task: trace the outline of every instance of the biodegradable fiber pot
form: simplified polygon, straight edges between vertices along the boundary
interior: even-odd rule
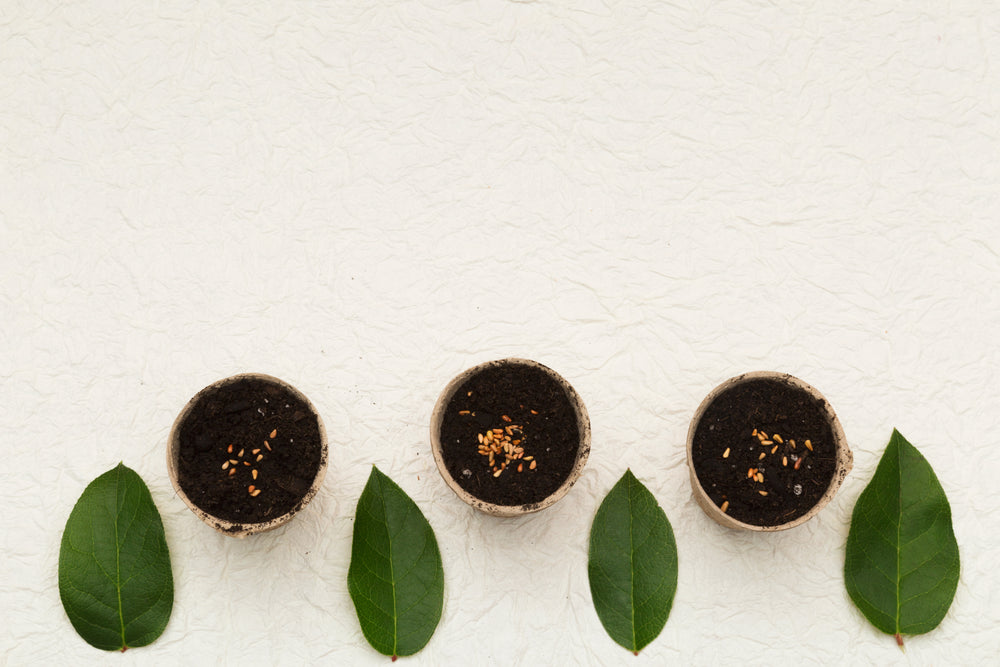
[[[249,373],[233,376],[216,382],[197,393],[187,404],[174,422],[169,438],[167,456],[168,473],[178,495],[199,518],[226,536],[241,537],[270,530],[284,524],[305,507],[318,491],[327,468],[327,441],[323,423],[314,407],[305,396],[289,384],[268,375]]]
[[[433,456],[444,481],[461,499],[476,509],[495,516],[512,517],[545,509],[563,497],[580,476],[589,455],[591,438],[589,417],[582,400],[569,383],[550,368],[531,360],[507,358],[478,365],[458,375],[443,390],[432,413],[430,435]]]
[[[709,517],[726,527],[756,531],[775,531],[791,528],[811,519],[833,498],[852,466],[853,458],[840,423],[831,406],[817,390],[799,379],[784,373],[762,371],[748,373],[729,379],[711,391],[698,408],[690,425],[687,438],[687,456],[694,498]]]

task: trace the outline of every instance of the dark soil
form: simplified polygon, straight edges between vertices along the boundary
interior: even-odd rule
[[[692,459],[697,477],[711,500],[720,508],[728,500],[727,514],[744,523],[761,526],[776,526],[792,521],[809,511],[828,489],[836,467],[836,453],[832,430],[827,420],[824,401],[815,399],[806,392],[784,381],[767,379],[747,381],[720,394],[705,411],[697,427],[692,444]],[[755,429],[766,434],[773,444],[762,444],[759,437],[752,435]],[[763,475],[763,483],[748,477],[751,468]],[[777,433],[785,442],[780,444],[774,439]],[[806,439],[810,441],[812,452],[805,445]],[[731,452],[724,458],[727,447]]]
[[[581,435],[572,403],[561,385],[540,369],[519,363],[504,361],[489,365],[459,386],[444,411],[440,433],[442,457],[450,474],[463,489],[481,500],[498,505],[512,506],[538,503],[556,491],[570,475],[576,459]],[[495,476],[487,456],[480,454],[478,436],[493,429],[509,428],[523,450],[523,457],[532,457],[531,461],[520,459],[510,462],[499,476]],[[505,457],[498,455],[494,460],[499,464]],[[530,469],[531,462],[536,462],[536,469]]]
[[[298,505],[314,481],[323,457],[318,420],[306,404],[279,384],[256,378],[238,378],[203,395],[193,407],[179,428],[178,482],[180,486],[194,504],[217,518],[240,524],[265,522],[287,513]],[[256,497],[251,496],[248,488],[252,485],[261,491]],[[253,479],[252,470],[257,470],[257,478]]]

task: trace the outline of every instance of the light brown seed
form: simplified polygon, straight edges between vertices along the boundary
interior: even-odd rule
[[[243,463],[245,466],[249,466],[252,464],[248,461],[244,461]]]
[[[759,439],[764,440],[764,439],[768,439],[768,435],[764,432],[763,431],[759,431],[757,435]]]
[[[502,415],[501,417],[503,421],[509,423],[512,421],[510,417],[506,415]]]
[[[778,449],[778,445],[775,445],[771,450],[771,454],[775,454],[777,449]]]
[[[761,452],[759,456],[759,460],[761,460],[765,458],[766,454],[767,453]]]
[[[751,435],[753,436],[757,436],[758,432],[756,428],[754,428]]]
[[[724,514],[727,510],[729,505],[729,501],[727,499],[722,505],[720,509]]]
[[[803,459],[798,459],[795,461],[794,468],[796,470],[798,470],[801,464],[802,460]]]
[[[238,454],[237,453],[238,458],[242,457],[244,453],[245,450],[241,448]]]
[[[476,435],[479,443],[483,443],[484,442],[484,438],[482,434],[481,433]]]
[[[230,459],[229,462],[234,465],[237,465],[239,462],[236,460]]]
[[[783,457],[782,462],[783,462],[783,466],[787,466],[787,463],[788,461],[787,457]]]
[[[227,453],[232,453],[233,449],[233,445],[231,444],[230,444],[227,449]]]
[[[258,471],[256,469],[252,469],[251,473],[254,480],[256,480],[258,475]]]
[[[761,441],[761,445],[768,446],[774,444],[773,440],[767,439]]]
[[[727,447],[722,456],[724,458],[728,458],[728,457],[730,453],[730,448]]]
[[[518,473],[523,472],[523,463],[520,463],[518,466],[517,471],[520,472]]]
[[[752,468],[749,468],[748,471],[747,477],[750,478],[754,478],[756,474],[756,469]]]
[[[524,459],[525,461],[529,461],[533,460],[534,457],[532,456],[525,456]]]
[[[276,437],[277,431],[276,429],[273,429],[269,435],[270,438],[272,439]]]
[[[491,467],[493,465],[495,460],[494,453],[491,451],[489,455],[488,461]]]
[[[263,455],[261,454],[257,456],[256,459],[257,462],[261,461],[263,459]]]
[[[792,438],[789,442],[790,445],[793,450],[794,450],[796,446],[795,444],[795,440],[793,439]]]
[[[230,463],[231,462],[227,461],[222,464],[222,469],[225,470],[230,467]]]
[[[763,483],[764,479],[764,477],[762,473],[758,473],[756,477],[756,481],[759,483]]]
[[[512,444],[516,445],[520,445],[521,441],[522,440],[514,440],[513,439]]]
[[[808,438],[804,443],[805,447],[810,451],[814,451],[810,440]]]
[[[773,435],[773,440],[779,443],[783,443],[783,438],[777,433]]]
[[[537,462],[538,461],[533,460],[530,462],[529,469],[533,470],[536,468]]]
[[[253,498],[254,497],[258,496],[261,492],[261,490],[260,489],[256,489],[250,494]]]
[[[260,451],[259,447],[258,449],[254,449],[252,450],[252,454],[257,455]]]
[[[503,472],[503,468],[496,470],[493,475],[495,477],[499,477],[499,475]]]
[[[762,490],[758,492],[760,493],[759,494],[763,496],[767,496],[768,494],[768,492]]]
[[[460,410],[458,414],[461,415],[469,415],[471,411],[467,410]]]
[[[269,451],[271,451],[271,447],[268,441],[266,441],[264,442],[265,448]]]
[[[255,486],[254,485],[250,485],[247,490],[251,493],[255,490]]]
[[[538,413],[538,412],[534,410],[530,410],[530,413],[533,415],[537,415]]]
[[[236,468],[234,467],[230,469],[229,474],[231,476],[235,474],[236,472]]]

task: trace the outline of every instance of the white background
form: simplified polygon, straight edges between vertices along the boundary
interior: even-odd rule
[[[362,637],[346,586],[354,509],[373,463],[416,499],[437,533],[446,573],[445,608],[436,633],[412,665],[977,664],[995,661],[1000,650],[998,403],[1000,303],[1000,11],[982,2],[316,2],[7,2],[0,9],[0,489],[1,663],[22,664],[386,665]],[[842,420],[857,463],[837,498],[812,522],[783,534],[745,535],[712,524],[692,500],[683,449],[689,419],[706,393],[729,376],[760,368],[790,372],[823,391]],[[171,422],[191,395],[214,380],[242,371],[268,372],[293,383],[316,404],[329,430],[331,468],[315,502],[283,529],[239,541],[215,535],[175,497],[166,475],[165,444]],[[525,519],[500,521],[469,509],[444,485],[429,455],[428,420],[437,395],[452,376],[478,362],[516,354],[550,365],[577,387],[593,418],[593,451],[581,481],[558,505]],[[962,559],[962,576],[952,608],[935,632],[907,640],[906,654],[866,622],[845,594],[842,569],[851,509],[875,467],[895,426],[931,461],[950,500]],[[173,616],[157,643],[119,655],[91,649],[73,630],[58,600],[57,565],[62,526],[87,483],[122,460],[143,476],[163,517],[176,581]],[[586,572],[588,529],[599,502],[628,466],[655,494],[673,524],[679,550],[679,586],[667,627],[638,659],[610,641],[593,610]]]

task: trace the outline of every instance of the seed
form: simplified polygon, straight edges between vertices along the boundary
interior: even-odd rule
[[[258,462],[262,460],[263,459],[263,455],[261,454],[257,456],[256,461]]]
[[[793,439],[792,438],[789,442],[790,445],[793,450],[795,449],[795,440]]]
[[[250,485],[247,490],[251,493],[255,490],[255,486],[254,485]]]
[[[479,443],[483,443],[484,441],[483,435],[481,433],[476,435]]]
[[[252,454],[256,455],[257,454],[260,452],[260,449],[253,449],[252,452]]]
[[[756,428],[754,428],[751,435],[756,437],[758,432]]]
[[[517,471],[520,472],[518,473],[523,472],[523,463],[520,463],[518,466]]]
[[[529,469],[533,470],[536,468],[537,462],[538,461],[533,460],[530,462]]]
[[[460,410],[458,414],[461,415],[469,415],[471,411],[467,410]]]
[[[760,431],[757,433],[759,439],[763,440],[768,438],[766,432]]]
[[[512,421],[510,417],[506,415],[502,415],[501,418],[504,422],[510,423]]]
[[[751,469],[748,469],[748,473],[747,477],[750,478],[754,478],[756,474],[757,470],[753,468],[749,468]]]
[[[270,438],[272,439],[276,437],[277,431],[276,429],[273,429],[269,435]]]
[[[730,453],[730,448],[727,447],[723,454],[723,458],[728,458],[728,457]]]
[[[242,457],[244,453],[244,448],[243,450],[242,447],[237,456],[240,457]]]
[[[766,439],[761,441],[761,444],[765,446],[772,445],[773,443],[773,441],[769,439]]]
[[[780,435],[776,433],[776,434],[773,435],[773,440],[779,443],[783,443],[783,440]]]
[[[794,468],[796,470],[798,470],[802,461],[802,459],[799,459],[795,461]]]
[[[722,505],[720,509],[724,514],[727,510],[729,505],[729,501],[727,499]]]
[[[775,445],[771,450],[771,454],[774,454],[778,448],[778,445]]]
[[[232,453],[233,449],[233,445],[231,444],[230,444],[227,449],[227,453]]]
[[[494,463],[495,459],[494,454],[492,451],[489,453],[489,457],[488,460],[491,467]]]
[[[766,496],[769,494],[765,491],[762,490],[757,492],[762,496]]]
[[[495,477],[499,477],[499,476],[503,471],[502,467],[501,469],[499,469],[492,475]]]
[[[757,473],[756,477],[756,481],[759,483],[763,483],[764,479],[764,477],[762,473]]]
[[[225,470],[230,466],[230,465],[229,461],[227,461],[222,464],[222,469]]]
[[[783,466],[787,466],[787,463],[788,461],[787,457],[783,457],[782,462],[783,462]]]
[[[530,413],[533,415],[537,415],[538,413],[538,412],[534,410],[530,410]]]
[[[493,432],[491,431],[487,431],[484,437],[484,439],[488,442],[493,440]]]
[[[238,461],[236,460],[230,459],[229,462],[234,465],[237,465],[238,463]]]
[[[520,445],[521,441],[522,440],[514,440],[513,439],[512,444],[516,445]]]
[[[529,461],[533,460],[534,457],[532,456],[526,456],[524,457],[523,457],[525,461]]]
[[[257,489],[252,492],[249,494],[253,497],[254,497],[258,496],[261,492],[261,490],[259,489]]]
[[[234,467],[230,469],[229,474],[231,476],[235,474],[236,472],[236,468]]]
[[[499,428],[492,429],[492,431],[496,436],[502,436],[503,434],[503,429]]]
[[[809,451],[813,451],[813,448],[810,439],[806,439],[804,444]]]
[[[266,441],[264,442],[265,448],[269,451],[271,451],[271,448],[268,441]]]
[[[244,461],[243,463],[245,466],[249,466],[252,464],[248,461]]]
[[[759,460],[761,460],[765,458],[766,454],[763,452],[761,452],[759,456]]]
[[[258,475],[258,471],[256,469],[252,469],[251,473],[254,480],[256,480]]]

